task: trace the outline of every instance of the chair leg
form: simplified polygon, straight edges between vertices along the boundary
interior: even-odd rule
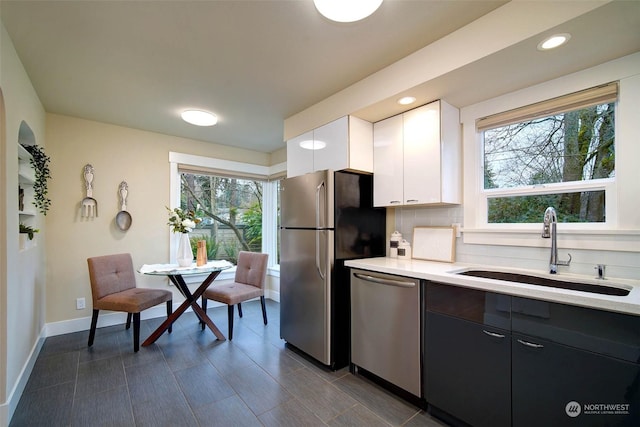
[[[172,300],[170,300],[166,302],[167,317],[170,317],[173,311],[173,309]],[[168,328],[168,333],[171,333],[172,331],[172,326],[171,324]]]
[[[91,324],[89,337],[88,340],[88,345],[89,347],[93,345],[97,323],[99,310],[95,309],[93,311]]]
[[[203,295],[201,298],[201,307],[206,314],[207,306],[207,300]],[[201,328],[201,330],[204,330],[206,325],[205,324],[202,320],[200,320]]]
[[[241,303],[238,303],[237,305],[238,307],[239,317],[242,318],[243,316],[242,310]]]
[[[264,324],[267,325],[268,321],[267,322],[267,317],[265,301],[265,297],[263,296],[260,297],[260,298],[262,310]]]
[[[127,313],[126,330],[130,329],[132,314],[133,313]]]
[[[137,313],[133,313],[133,317],[134,341],[134,352],[138,352],[139,351],[139,347],[140,325],[140,314],[139,312]]]
[[[234,310],[234,306],[232,305],[228,305],[228,335],[229,335],[228,339],[232,341],[233,333],[233,326]]]

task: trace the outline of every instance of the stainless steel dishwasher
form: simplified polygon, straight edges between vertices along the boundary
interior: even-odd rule
[[[405,277],[352,269],[351,274],[351,363],[357,368],[361,368],[418,397],[422,397],[421,382],[420,291],[419,280]]]

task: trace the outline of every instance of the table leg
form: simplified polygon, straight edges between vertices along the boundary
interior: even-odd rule
[[[198,299],[201,295],[219,274],[221,271],[215,271],[210,274],[196,290],[192,295],[182,276],[178,274],[174,275],[169,275],[170,279],[179,290],[185,297],[185,301],[143,342],[142,346],[147,346],[155,342],[168,328],[174,322],[184,313],[190,305],[198,317],[205,323],[218,339],[222,341],[227,340],[224,336],[212,321],[197,303]]]

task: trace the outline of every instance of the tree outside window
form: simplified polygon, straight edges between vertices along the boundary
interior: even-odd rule
[[[261,181],[203,174],[181,173],[181,208],[194,210],[197,217],[203,219],[191,234],[191,242],[195,252],[198,240],[205,240],[207,245],[208,259],[226,259],[236,264],[238,251],[249,251],[260,252],[262,247],[262,203],[263,185]]]
[[[513,123],[483,131],[484,151],[484,188],[487,195],[487,223],[532,223],[541,222],[542,214],[547,206],[555,206],[560,222],[605,222],[605,191],[585,183],[615,178],[615,103],[605,103]],[[527,190],[518,194],[519,189]]]

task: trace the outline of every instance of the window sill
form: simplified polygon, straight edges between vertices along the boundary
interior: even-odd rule
[[[601,250],[628,252],[639,252],[640,244],[640,230],[571,230],[565,231],[559,230],[557,237],[558,248],[568,249]],[[506,246],[535,247],[549,247],[548,239],[542,239],[540,230],[470,229],[463,229],[463,243],[468,244],[476,244]]]

